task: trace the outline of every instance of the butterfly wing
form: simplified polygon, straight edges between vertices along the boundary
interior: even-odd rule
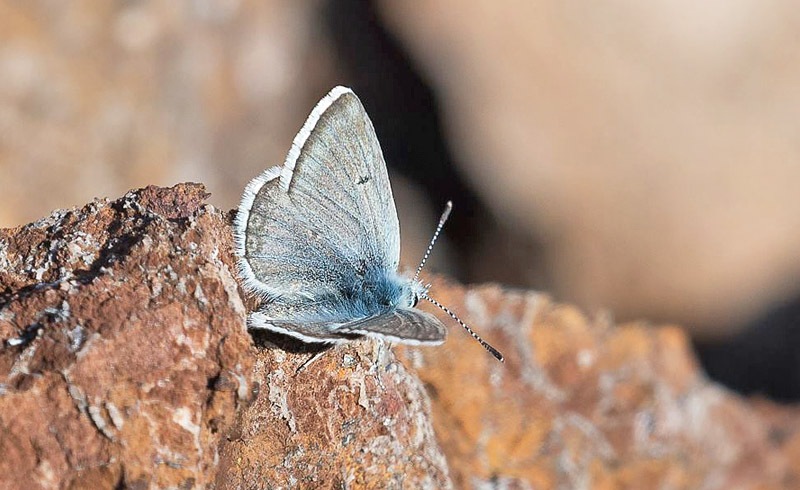
[[[303,322],[279,320],[273,319],[259,311],[255,311],[250,315],[249,322],[252,327],[265,329],[295,338],[308,343],[339,343],[348,341],[361,336],[358,334],[352,334],[336,331],[344,324],[340,322],[317,321],[315,322]]]
[[[399,226],[384,159],[371,122],[357,96],[345,87],[336,87],[318,103],[294,140],[283,166],[270,168],[247,185],[235,222],[236,251],[245,288],[266,298],[296,304],[311,302],[318,296],[334,294],[345,284],[350,284],[372,267],[394,273],[399,262]]]
[[[289,322],[272,320],[263,316],[260,312],[254,312],[250,322],[256,322],[261,327],[308,342],[340,343],[361,336],[377,337],[399,343],[437,345],[442,343],[446,336],[446,330],[443,324],[434,316],[420,310],[405,308],[401,308],[383,314],[345,323],[335,322]]]
[[[381,338],[395,342],[410,344],[430,344],[435,345],[440,344],[445,340],[446,330],[443,324],[434,316],[423,311],[409,308],[399,308],[381,315],[342,325],[336,329],[336,333],[346,333],[357,334]]]

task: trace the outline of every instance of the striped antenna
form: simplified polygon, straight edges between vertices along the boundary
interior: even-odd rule
[[[417,281],[420,274],[424,266],[432,251],[433,247],[437,240],[443,227],[449,216],[453,206],[452,201],[448,201],[438,223],[437,227],[420,264],[417,269],[414,277],[414,281]]]
[[[496,349],[485,341],[467,325],[454,313],[446,307],[426,294],[420,296],[430,302],[442,310],[461,325],[467,332],[501,363],[504,362],[504,356]]]

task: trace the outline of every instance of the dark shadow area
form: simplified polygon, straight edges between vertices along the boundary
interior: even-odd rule
[[[295,338],[265,329],[248,329],[254,341],[255,346],[260,349],[280,349],[291,353],[300,354],[315,354],[330,349],[335,344],[317,343],[307,343]],[[352,340],[358,339],[361,336],[353,335]]]
[[[795,402],[800,400],[800,296],[785,305],[778,307],[751,324],[737,336],[727,341],[709,343],[695,342],[695,349],[703,367],[711,378],[745,395],[761,394],[781,402]]]

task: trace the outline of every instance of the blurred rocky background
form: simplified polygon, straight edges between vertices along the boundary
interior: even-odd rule
[[[619,321],[643,318],[684,324],[691,330],[708,373],[736,388],[791,401],[800,397],[800,212],[800,48],[800,11],[788,0],[608,2],[512,2],[432,0],[422,2],[205,0],[172,2],[72,2],[4,0],[0,3],[0,226],[16,226],[99,196],[117,196],[134,187],[192,181],[205,182],[216,207],[233,209],[246,182],[267,166],[281,163],[294,134],[315,102],[336,83],[354,87],[373,118],[391,170],[404,234],[404,264],[414,266],[444,202],[452,198],[456,204],[445,242],[437,251],[438,269],[461,280],[538,288],[594,312],[611,311]]]

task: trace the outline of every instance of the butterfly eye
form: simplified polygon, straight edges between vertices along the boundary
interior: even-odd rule
[[[411,303],[411,307],[416,307],[416,304],[417,306],[419,300],[419,296],[417,294],[413,294]]]

